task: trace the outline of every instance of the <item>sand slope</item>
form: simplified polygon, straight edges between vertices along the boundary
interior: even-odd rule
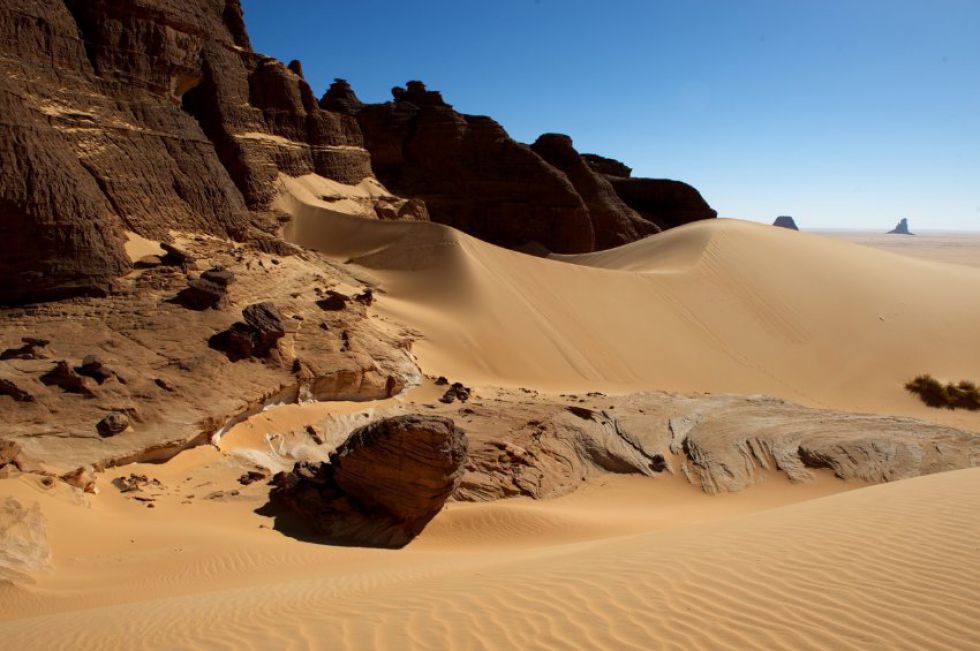
[[[42,583],[40,591],[1,592],[0,636],[7,648],[418,648],[733,649],[756,648],[970,648],[980,643],[980,468],[870,487],[753,514],[752,507],[789,499],[787,490],[708,498],[679,487],[658,486],[668,510],[651,506],[653,480],[620,478],[546,504],[530,505],[521,500],[491,505],[456,505],[406,551],[392,552],[321,547],[292,541],[272,531],[241,528],[243,505],[222,504],[223,513],[239,511],[237,532],[227,520],[198,511],[198,529],[189,528],[188,512],[174,511],[166,529],[158,518],[155,540],[147,515],[117,506],[102,513],[104,528],[144,543],[127,553],[124,539],[102,559],[76,545],[75,569],[56,585]],[[99,583],[84,579],[96,571]]]
[[[491,246],[454,230],[434,224],[377,223],[325,212],[298,181],[284,177],[280,206],[296,216],[285,235],[299,243],[368,267],[389,295],[380,302],[380,311],[424,334],[415,349],[425,371],[475,383],[528,386],[549,390],[664,390],[770,394],[815,406],[926,417],[965,427],[980,427],[980,416],[926,409],[904,391],[903,383],[924,371],[945,379],[980,378],[980,270],[914,259],[818,236],[733,220],[701,221],[606,252],[541,259]]]

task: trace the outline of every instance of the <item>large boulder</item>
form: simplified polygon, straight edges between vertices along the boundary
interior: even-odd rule
[[[358,429],[331,455],[328,463],[298,463],[291,472],[278,474],[273,480],[272,501],[288,508],[331,543],[387,547],[402,547],[418,535],[458,487],[466,459],[467,437],[450,419],[430,416],[406,415],[380,420]]]

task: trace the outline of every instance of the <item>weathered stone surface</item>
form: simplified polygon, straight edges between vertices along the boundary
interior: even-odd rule
[[[444,102],[439,93],[427,90],[421,82],[409,82],[406,88],[393,89],[394,101],[386,104],[365,105],[357,114],[375,173],[385,186],[397,194],[424,200],[431,220],[453,226],[495,244],[513,247],[536,241],[554,251],[567,253],[591,251],[596,247],[587,208],[567,178],[527,147],[512,140],[501,126],[488,117],[463,115]]]
[[[604,473],[632,473],[655,478],[665,473],[683,478],[706,493],[736,492],[779,475],[797,483],[812,480],[816,471],[832,471],[840,479],[878,483],[980,464],[980,434],[910,419],[813,409],[767,397],[649,393],[616,396],[588,395],[537,395],[525,391],[496,389],[489,398],[475,394],[465,403],[426,405],[428,414],[452,418],[467,429],[468,459],[455,499],[485,501],[519,495],[548,499],[574,490],[586,481]],[[317,424],[329,440],[350,415],[327,418]],[[412,412],[418,407],[407,402],[366,418],[388,417]]]
[[[776,218],[773,224],[775,226],[785,228],[792,230],[799,230],[798,226],[797,226],[793,217],[789,216],[780,216]]]
[[[315,251],[283,258],[258,251],[255,247],[204,236],[178,236],[174,243],[204,269],[221,266],[236,274],[227,308],[193,312],[169,300],[187,283],[182,269],[167,265],[135,271],[119,280],[121,291],[109,296],[0,309],[0,350],[19,348],[25,335],[52,341],[49,347],[37,349],[52,358],[0,360],[0,377],[34,398],[27,402],[0,395],[1,436],[21,445],[26,458],[43,462],[56,478],[87,464],[100,470],[121,463],[162,461],[191,446],[206,443],[227,424],[271,404],[313,399],[366,400],[386,398],[417,382],[420,374],[404,343],[412,337],[407,333],[379,329],[374,321],[363,317],[364,309],[358,302],[339,312],[325,312],[317,306],[315,288],[340,284],[362,292],[364,285]],[[287,332],[280,341],[279,350],[261,363],[232,364],[226,354],[210,349],[207,339],[236,320],[244,322],[243,307],[274,300]],[[113,410],[128,413],[132,422],[126,433],[103,439],[97,431],[96,424]],[[64,374],[91,392],[90,396],[68,392],[57,384],[45,385],[40,378],[55,369],[58,359],[66,362]],[[101,384],[75,371],[91,354],[114,376]],[[302,374],[293,371],[295,359],[302,359]]]
[[[607,179],[592,169],[573,147],[572,138],[562,134],[543,134],[530,148],[550,164],[564,173],[585,203],[589,213],[595,238],[595,248],[600,250],[619,246],[659,232],[659,227],[642,217],[622,201]]]
[[[914,235],[910,232],[907,218],[902,218],[893,230],[889,231],[888,234]]]
[[[466,457],[467,437],[450,419],[424,416],[408,415],[380,420],[358,429],[330,455],[330,463],[310,464],[298,463],[290,473],[281,473],[274,478],[275,488],[271,495],[272,500],[289,508],[331,542],[386,547],[401,547],[411,541],[439,511],[458,486]]]
[[[37,502],[28,508],[12,497],[4,497],[0,503],[0,582],[17,582],[29,579],[29,575],[50,565],[51,553],[48,542],[44,517]]]

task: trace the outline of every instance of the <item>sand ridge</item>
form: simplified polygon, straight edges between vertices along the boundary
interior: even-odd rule
[[[980,427],[980,415],[930,410],[904,391],[904,383],[921,372],[956,380],[980,375],[980,346],[976,346],[976,324],[980,324],[980,302],[965,299],[980,292],[980,271],[892,254],[824,237],[724,218],[690,224],[610,251],[543,259],[495,247],[446,227],[428,223],[380,223],[324,212],[308,199],[298,181],[284,177],[280,207],[295,215],[285,234],[295,242],[361,265],[379,279],[384,296],[379,311],[425,335],[414,347],[424,371],[475,383],[533,387],[554,392],[666,390],[686,392],[763,393],[818,407],[921,417],[972,430]]]

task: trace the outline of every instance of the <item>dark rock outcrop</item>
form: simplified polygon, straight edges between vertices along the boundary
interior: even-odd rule
[[[290,473],[278,473],[273,481],[272,501],[287,507],[331,543],[401,548],[418,535],[458,487],[466,458],[467,437],[450,419],[428,416],[407,415],[380,420],[358,429],[331,455],[329,463],[298,463]]]
[[[909,231],[908,221],[906,218],[902,218],[895,228],[886,234],[915,235]]]
[[[622,200],[647,220],[657,225],[662,231],[693,222],[717,217],[717,212],[711,208],[695,188],[683,182],[664,179],[630,178],[609,177],[610,182]]]
[[[600,250],[614,247],[637,240],[660,231],[657,226],[643,218],[623,202],[607,179],[592,169],[574,148],[571,137],[561,134],[543,134],[531,145],[531,149],[550,164],[564,173],[584,202],[589,212],[595,237],[595,248]]]
[[[632,176],[632,168],[617,160],[605,157],[595,154],[582,154],[583,160],[596,172],[603,175],[608,176],[627,178]]]
[[[585,154],[582,158],[592,169],[605,177],[622,200],[645,219],[655,224],[661,231],[695,221],[717,217],[717,212],[711,208],[696,189],[689,185],[679,181],[663,179],[636,178],[631,177],[632,169],[618,161],[593,154]]]
[[[799,229],[794,220],[792,216],[780,216],[776,218],[773,224],[775,226],[798,231]]]
[[[554,251],[568,253],[592,251],[595,247],[595,238],[588,210],[568,178],[527,147],[514,141],[499,124],[487,117],[460,114],[444,101],[439,93],[427,90],[421,82],[409,82],[406,87],[393,89],[394,102],[364,106],[357,115],[377,178],[396,194],[425,200],[432,221],[450,225],[494,244],[513,248],[535,241]]]
[[[323,109],[336,112],[341,114],[355,116],[361,109],[364,105],[359,99],[350,85],[346,80],[337,78],[334,81],[320,101],[320,105]]]
[[[276,347],[278,342],[287,332],[281,315],[273,303],[263,302],[247,306],[242,312],[245,322],[236,322],[226,330],[218,333],[210,338],[209,345],[213,348],[225,352],[233,362],[250,357],[259,358],[267,358]]]

